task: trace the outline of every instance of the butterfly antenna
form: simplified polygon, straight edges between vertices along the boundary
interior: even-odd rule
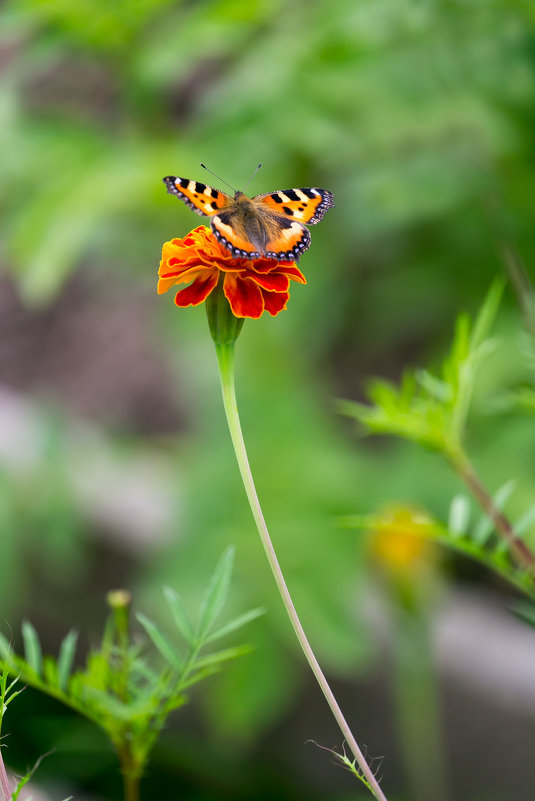
[[[259,170],[262,166],[261,162],[256,168],[253,173],[249,180],[247,182],[243,190],[241,191],[244,191],[251,182],[256,175]]]
[[[235,193],[236,189],[233,187],[227,182],[221,178],[211,170],[204,165],[206,164],[200,163],[200,166],[213,175],[220,181],[226,185]]]

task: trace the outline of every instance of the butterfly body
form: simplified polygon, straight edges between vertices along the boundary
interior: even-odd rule
[[[200,182],[174,176],[164,177],[168,192],[177,196],[198,214],[211,217],[211,227],[215,238],[237,258],[257,259],[263,257],[281,261],[297,260],[310,245],[310,233],[305,224],[315,224],[321,220],[325,212],[334,205],[331,192],[317,188],[293,189],[263,194],[250,198],[238,190],[233,197]]]

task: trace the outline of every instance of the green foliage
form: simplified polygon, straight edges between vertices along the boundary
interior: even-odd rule
[[[457,321],[453,344],[450,353],[443,363],[440,375],[436,376],[425,370],[406,372],[398,388],[385,381],[377,380],[372,383],[369,390],[372,406],[343,401],[339,404],[342,412],[355,418],[373,433],[397,435],[439,451],[453,459],[457,458],[462,449],[462,442],[473,393],[478,367],[495,347],[495,342],[487,337],[495,317],[503,288],[502,284],[496,283],[489,292],[480,312],[472,326],[468,315],[460,315]]]
[[[334,749],[328,748],[315,743],[319,747],[331,753],[337,762],[339,763],[354,776],[374,795],[371,785],[361,771],[355,759],[351,760],[346,753],[345,748],[342,749],[342,753],[340,753]],[[382,759],[370,761],[370,766],[374,769],[374,763],[381,762]],[[373,771],[377,779],[376,770]],[[377,769],[377,771],[380,767],[380,763]]]
[[[429,519],[429,525],[411,527],[412,536],[421,536],[467,558],[480,563],[526,597],[535,603],[535,586],[532,572],[518,566],[512,559],[504,539],[497,537],[492,519],[484,513],[474,514],[469,498],[461,494],[455,496],[451,502],[447,522]],[[384,521],[380,515],[351,515],[340,520],[341,525],[346,528],[372,531],[380,529]],[[515,532],[519,537],[523,534],[527,526],[535,517],[535,503],[527,513],[513,524]],[[497,508],[501,509],[513,488],[513,483],[509,482],[498,490],[493,499]]]
[[[145,615],[138,613],[137,618],[156,651],[152,652],[137,638],[131,639],[128,618],[129,595],[121,592],[110,593],[109,602],[113,611],[105,627],[100,649],[89,652],[84,670],[73,670],[77,636],[75,632],[68,633],[61,644],[58,657],[43,656],[39,638],[33,626],[28,622],[23,623],[24,656],[15,655],[7,639],[0,634],[0,652],[4,666],[0,689],[7,705],[18,693],[12,690],[16,682],[6,685],[8,671],[27,684],[57,699],[103,728],[116,748],[124,775],[134,781],[142,775],[152,747],[169,714],[187,702],[187,689],[220,669],[224,663],[250,652],[249,646],[236,646],[206,653],[206,644],[219,640],[262,614],[262,609],[252,610],[216,629],[215,624],[227,598],[235,550],[229,547],[223,555],[204,594],[197,625],[193,627],[178,595],[168,587],[164,594],[177,632],[171,637]],[[178,646],[176,633],[184,641]]]
[[[405,375],[399,389],[385,382],[375,382],[370,391],[373,406],[343,402],[341,407],[347,414],[354,417],[374,433],[391,434],[419,443],[443,454],[457,471],[484,511],[479,520],[470,528],[467,501],[460,495],[452,501],[448,527],[432,526],[432,532],[435,539],[480,562],[499,574],[510,583],[535,599],[534,558],[522,542],[522,538],[535,517],[535,505],[531,505],[514,525],[501,512],[515,489],[515,482],[511,480],[502,485],[493,496],[489,494],[472,467],[465,450],[466,424],[472,400],[478,368],[496,344],[488,335],[499,305],[502,287],[496,283],[491,289],[474,323],[464,314],[458,318],[452,350],[444,362],[439,378],[425,370]],[[368,520],[366,525],[373,526],[373,521]],[[356,523],[358,518],[348,518]]]
[[[18,677],[9,682],[10,668],[5,662],[0,665],[0,736],[1,734],[3,719],[9,705],[24,689],[15,690],[15,687],[19,681]],[[30,770],[18,780],[17,784],[12,793],[10,798],[5,801],[17,801],[22,790],[27,783],[31,780],[42,761],[49,754],[45,754],[38,759]],[[4,770],[2,755],[0,752],[0,770]],[[3,782],[0,788],[0,796],[3,797]],[[35,634],[33,631],[29,638],[34,638]],[[0,748],[4,747],[0,737]],[[63,801],[71,801],[71,796]],[[8,654],[11,659],[11,655],[8,648]]]

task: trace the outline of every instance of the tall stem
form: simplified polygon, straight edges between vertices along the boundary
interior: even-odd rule
[[[234,344],[216,344],[216,349],[219,367],[224,406],[232,442],[246,493],[257,528],[273,575],[283,602],[302,650],[332,712],[335,719],[373,794],[378,801],[387,801],[372,770],[368,764],[349,727],[308,641],[295,608],[276,555],[262,512],[249,464],[240,422],[235,394],[234,375]]]
[[[535,556],[528,547],[516,534],[510,521],[496,505],[493,499],[481,481],[469,459],[464,452],[450,454],[450,460],[456,470],[476,499],[483,510],[493,522],[497,531],[508,544],[519,565],[533,574],[535,567]]]
[[[12,795],[10,787],[9,781],[3,760],[1,750],[0,748],[0,795],[1,801],[10,801]]]

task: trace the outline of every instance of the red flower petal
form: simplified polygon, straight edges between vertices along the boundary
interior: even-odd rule
[[[195,279],[191,285],[179,291],[174,299],[177,306],[182,307],[191,305],[196,306],[204,301],[216,286],[218,282],[219,274],[214,271],[213,273],[205,274],[201,277]]]
[[[289,278],[285,275],[281,273],[275,272],[263,275],[248,272],[247,276],[262,288],[270,292],[284,292],[288,291],[289,285]]]
[[[286,265],[286,263],[281,263],[281,272],[286,275],[287,275],[292,279],[297,281],[303,284],[307,283],[305,277],[299,269],[294,265]]]
[[[247,262],[249,268],[259,273],[267,273],[282,267],[292,267],[294,262],[282,262],[272,259],[261,258],[257,260]],[[286,272],[285,268],[282,272]]]
[[[289,299],[289,292],[278,293],[272,292],[263,292],[265,310],[269,312],[272,316],[276,316],[280,311],[284,310]]]
[[[260,288],[253,280],[246,278],[241,278],[238,274],[232,273],[226,273],[224,281],[224,292],[230,304],[232,312],[236,317],[251,318],[257,319],[261,316],[264,310],[264,301],[263,294]]]

